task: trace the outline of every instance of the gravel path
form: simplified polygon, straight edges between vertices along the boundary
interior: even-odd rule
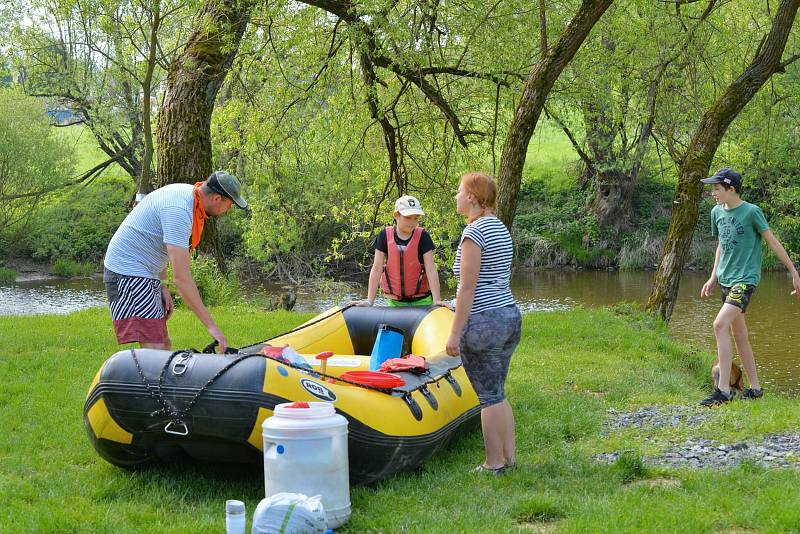
[[[765,467],[790,468],[800,468],[800,432],[788,432],[786,433],[765,435],[763,439],[730,443],[720,443],[714,440],[700,438],[690,439],[683,443],[666,449],[661,455],[642,458],[645,463],[658,466],[681,468],[704,468],[731,467],[743,461],[750,461]],[[632,427],[646,429],[676,427],[680,425],[695,426],[710,420],[714,417],[714,411],[706,408],[691,406],[675,406],[671,407],[645,407],[633,412],[608,411],[609,417],[604,426],[603,434],[619,429]],[[613,464],[623,451],[594,455],[595,460]]]

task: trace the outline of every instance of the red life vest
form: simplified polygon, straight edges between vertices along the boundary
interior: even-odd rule
[[[424,265],[419,262],[419,243],[423,231],[420,227],[415,228],[405,250],[401,251],[395,241],[395,226],[386,226],[387,259],[381,279],[381,286],[386,297],[395,300],[410,300],[426,296],[430,291],[429,285],[425,271]]]

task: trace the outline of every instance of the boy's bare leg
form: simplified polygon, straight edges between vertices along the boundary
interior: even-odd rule
[[[744,314],[740,314],[731,324],[731,331],[734,337],[738,353],[740,357],[747,376],[750,387],[754,389],[760,389],[760,387],[752,347],[749,341],[747,328]]]
[[[733,305],[725,303],[723,305],[714,321],[713,326],[717,344],[717,348],[719,363],[719,381],[718,386],[720,390],[729,395],[730,393],[730,378],[732,358],[732,346],[729,333],[731,326],[735,319],[742,315],[742,310]]]

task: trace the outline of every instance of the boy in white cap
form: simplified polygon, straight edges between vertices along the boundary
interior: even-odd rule
[[[737,349],[750,384],[742,393],[743,399],[756,399],[762,397],[763,392],[758,380],[753,351],[748,338],[745,313],[753,293],[760,280],[761,272],[761,240],[763,239],[791,274],[793,290],[791,294],[800,297],[800,276],[784,248],[771,231],[762,211],[759,207],[741,199],[742,178],[739,173],[729,168],[723,168],[712,176],[700,181],[713,186],[711,194],[717,204],[711,211],[712,232],[719,240],[711,275],[701,290],[701,297],[708,297],[715,285],[720,284],[722,306],[715,319],[713,326],[716,339],[719,365],[718,383],[709,397],[701,401],[702,405],[713,406],[729,402],[734,398],[729,386],[732,358],[732,349],[729,333],[733,334]]]
[[[373,243],[374,259],[369,278],[367,299],[353,302],[357,306],[373,306],[379,284],[390,306],[398,306],[442,304],[438,274],[433,257],[435,246],[428,232],[419,227],[419,221],[424,212],[418,199],[408,194],[396,200],[393,214],[394,224],[386,227],[379,232]]]

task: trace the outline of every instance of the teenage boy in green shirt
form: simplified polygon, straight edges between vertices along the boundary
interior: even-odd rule
[[[711,194],[717,204],[711,211],[712,234],[719,239],[711,276],[701,289],[701,297],[708,297],[719,282],[723,304],[713,323],[719,361],[719,381],[712,394],[699,404],[712,406],[729,402],[733,397],[729,386],[732,358],[732,348],[728,331],[732,333],[750,385],[742,391],[742,397],[746,399],[761,398],[763,392],[758,380],[753,351],[750,343],[744,314],[753,293],[760,280],[761,272],[761,238],[765,240],[770,248],[791,274],[793,290],[790,294],[800,297],[800,276],[784,248],[771,231],[761,209],[741,199],[742,176],[731,168],[724,168],[701,182],[714,185]]]

